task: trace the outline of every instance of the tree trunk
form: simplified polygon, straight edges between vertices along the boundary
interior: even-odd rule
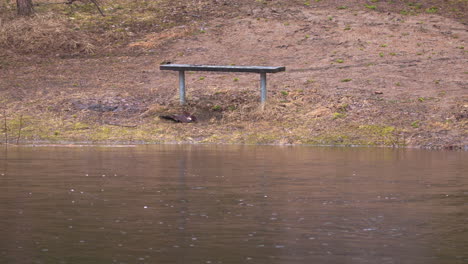
[[[33,9],[32,0],[17,0],[17,11],[18,15],[27,16],[31,15],[33,13]]]

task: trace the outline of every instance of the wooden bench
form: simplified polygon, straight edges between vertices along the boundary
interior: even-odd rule
[[[225,72],[237,72],[256,73],[260,73],[261,100],[262,105],[266,100],[266,92],[267,94],[266,85],[267,85],[266,76],[267,73],[275,73],[285,71],[285,67],[276,67],[254,66],[227,66],[205,65],[176,64],[165,64],[160,66],[160,70],[170,70],[179,72],[179,84],[180,102],[182,105],[186,103],[185,96],[185,71],[202,71]]]

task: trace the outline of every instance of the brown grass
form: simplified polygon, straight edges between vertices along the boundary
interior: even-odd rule
[[[92,53],[95,48],[90,37],[84,33],[75,31],[71,28],[67,20],[62,17],[50,13],[46,14],[40,14],[33,17],[22,17],[11,20],[0,20],[0,49],[7,50],[20,54],[48,54],[52,52],[60,53],[64,52],[71,53]]]
[[[64,5],[62,0],[35,0],[35,16],[28,18],[16,17],[14,1],[0,2],[0,53],[19,54],[55,55],[60,54],[72,55],[96,53],[107,53],[113,50],[121,50],[129,47],[131,50],[156,48],[168,40],[180,38],[194,31],[180,26],[192,27],[198,23],[203,24],[215,17],[227,18],[245,14],[259,16],[269,13],[274,9],[291,6],[298,6],[305,7],[305,2],[310,2],[310,8],[319,8],[332,5],[341,6],[346,3],[350,10],[366,9],[363,4],[367,1],[352,0],[348,1],[304,1],[300,0],[282,1],[268,1],[240,0],[236,1],[220,0],[167,0],[155,1],[135,0],[131,1],[123,0],[99,0],[100,5],[107,17],[102,17],[92,3],[81,2],[71,5]],[[467,5],[465,0],[455,1],[380,1],[375,3],[377,12],[391,12],[415,15],[421,13],[425,13],[428,8],[437,8],[437,15],[452,17],[466,23],[467,19]],[[281,13],[275,13],[276,17],[286,16]]]
[[[311,1],[307,7],[302,0],[280,1],[232,0],[101,0],[106,17],[101,17],[92,4],[37,6],[35,16],[31,18],[17,18],[12,4],[7,12],[0,3],[0,105],[7,110],[9,138],[32,141],[36,140],[180,142],[270,144],[298,144],[466,146],[468,100],[463,92],[466,76],[466,50],[464,25],[441,15],[465,21],[450,10],[463,10],[462,2],[426,1],[418,9],[404,1],[377,1],[375,10],[364,7],[365,0],[339,1],[335,0]],[[209,74],[187,73],[188,105],[179,106],[176,74],[156,70],[162,62],[252,65],[285,65],[289,71],[269,77],[267,105],[263,108],[259,105],[258,75]],[[176,124],[162,120],[157,116],[172,113],[180,113],[184,110],[195,114],[200,122],[192,124]],[[86,107],[97,103],[120,107],[118,111],[99,112]],[[55,55],[92,53],[96,55],[70,59],[61,57],[54,59]],[[11,55],[20,54],[18,62],[2,55],[4,51]],[[427,13],[426,9],[437,5],[437,13]],[[21,68],[35,63],[33,70]],[[37,3],[60,0],[33,0]],[[346,3],[347,9],[337,9]],[[350,24],[351,30],[343,30]]]
[[[14,2],[0,2],[0,52],[6,52],[19,55],[72,55],[98,53],[127,52],[129,47],[132,51],[139,49],[155,48],[165,41],[182,37],[192,32],[196,25],[213,17],[231,17],[237,14],[242,1],[232,3],[226,0],[219,0],[214,2],[210,0],[165,0],[157,1],[135,0],[131,1],[123,0],[102,0],[98,2],[106,17],[101,16],[94,4],[85,1],[77,2],[71,5],[64,5],[65,0],[35,0],[35,14],[31,17],[26,18],[16,16],[16,8]]]
[[[183,37],[189,34],[193,31],[193,27],[188,27],[185,26],[181,27],[177,27],[161,32],[148,34],[143,40],[139,40],[135,42],[130,43],[128,47],[135,48],[140,48],[147,49],[156,48],[165,42],[171,40]]]

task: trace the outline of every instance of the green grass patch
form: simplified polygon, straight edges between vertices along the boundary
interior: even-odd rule
[[[410,2],[412,3],[408,3],[407,5],[412,8],[416,9],[420,9],[422,8],[422,4],[420,3]]]
[[[419,121],[415,121],[411,123],[411,126],[414,128],[419,128],[420,126],[420,121],[418,120]]]
[[[433,7],[426,9],[426,13],[428,13],[433,14],[438,12],[440,10],[436,7]]]
[[[337,112],[336,112],[332,114],[332,118],[335,120],[336,119],[338,119],[346,117],[346,114]]]
[[[357,128],[362,134],[362,136],[368,140],[368,145],[402,145],[402,143],[398,141],[398,136],[396,132],[396,128],[394,126],[382,125],[377,125],[374,124],[370,125],[361,125]]]
[[[73,130],[83,130],[88,129],[91,127],[88,124],[80,122],[76,122],[78,123],[74,123],[72,127]]]

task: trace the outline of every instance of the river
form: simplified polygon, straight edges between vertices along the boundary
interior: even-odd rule
[[[143,146],[38,146],[11,147],[0,150],[0,263],[254,263],[376,263],[441,264],[468,263],[468,152],[418,150],[414,149],[252,146],[170,145]]]

